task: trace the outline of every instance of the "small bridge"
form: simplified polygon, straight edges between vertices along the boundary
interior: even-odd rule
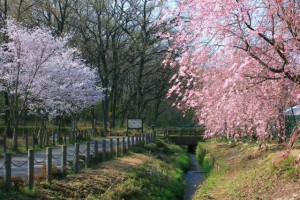
[[[188,151],[194,151],[199,141],[203,141],[203,137],[204,131],[203,129],[180,129],[182,130],[176,129],[166,129],[168,130],[164,130],[164,137],[168,138],[169,140],[178,145],[187,145],[188,147]]]

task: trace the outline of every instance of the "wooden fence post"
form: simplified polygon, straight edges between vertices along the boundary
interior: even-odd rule
[[[142,136],[142,145],[145,145],[146,144],[145,139],[145,133],[142,133],[141,138]]]
[[[75,144],[76,140],[76,133],[74,129],[72,132],[72,144]]]
[[[122,153],[123,157],[124,155],[127,150],[126,143],[125,142],[125,138],[123,135],[122,140]]]
[[[135,142],[134,138],[136,137],[132,136],[131,145],[131,147],[134,147]]]
[[[3,152],[6,153],[7,149],[7,142],[6,137],[6,133],[4,133],[3,140]]]
[[[43,145],[43,132],[44,131],[40,130],[39,139],[39,147],[41,148]]]
[[[47,165],[46,163],[47,169],[46,169],[47,171],[47,181],[50,182],[52,181],[52,149],[51,147],[47,147]]]
[[[127,151],[129,151],[130,147],[130,136],[127,136]]]
[[[114,139],[110,138],[110,158],[113,158],[113,140]]]
[[[145,137],[145,133],[141,133],[140,138],[141,136],[141,145],[143,146],[145,143],[144,139],[145,139],[144,135]]]
[[[135,135],[133,141],[135,141],[134,144],[134,146],[137,146],[138,142],[138,137],[139,136]]]
[[[11,188],[11,183],[12,185],[11,178],[11,153],[5,153],[5,165],[4,172],[5,176],[4,174],[5,188],[8,190],[12,189]]]
[[[120,156],[120,145],[119,138],[117,138],[117,142],[116,151],[116,155],[117,157]]]
[[[69,143],[72,144],[72,131],[70,131],[69,134]]]
[[[139,144],[139,137],[140,136],[136,135],[135,142],[136,142],[136,146],[140,145]]]
[[[75,145],[75,153],[74,168],[74,173],[78,173],[79,169],[79,145],[77,142]]]
[[[98,163],[98,142],[96,139],[94,142],[94,152],[95,162]]]
[[[142,134],[143,133],[139,134],[139,145],[142,146]]]
[[[105,161],[106,159],[106,140],[104,140],[106,139],[102,140],[102,160]]]
[[[64,133],[64,144],[67,144],[67,135],[65,130]]]
[[[86,149],[87,147],[86,152],[86,161],[85,159],[86,163],[85,161],[85,166],[87,169],[90,165],[90,143],[89,140],[86,144]]]
[[[63,175],[63,177],[66,177],[66,173],[67,167],[66,169],[67,165],[67,147],[66,145],[62,145],[62,164],[61,162],[62,167],[61,171]]]
[[[34,184],[34,150],[28,150],[28,185],[29,189],[32,189]]]
[[[150,134],[152,133],[149,133],[151,132],[147,133],[147,143],[150,143]]]
[[[142,146],[142,134],[139,134],[139,145]]]

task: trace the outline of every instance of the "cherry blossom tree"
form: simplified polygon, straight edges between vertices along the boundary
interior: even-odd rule
[[[235,1],[229,0],[198,1],[194,0],[181,0],[179,5],[168,13],[163,20],[176,24],[176,30],[174,34],[159,34],[173,41],[165,60],[164,64],[173,67],[178,67],[178,73],[172,79],[174,87],[169,91],[169,95],[174,94],[178,95],[178,101],[174,104],[181,109],[194,109],[200,121],[207,126],[206,136],[223,135],[234,137],[240,137],[244,134],[252,134],[256,137],[263,138],[270,136],[273,128],[282,133],[283,125],[283,110],[292,105],[299,102],[299,78],[300,46],[300,3],[296,1],[282,0],[278,1],[246,0]]]
[[[48,29],[44,28],[35,28],[31,29],[24,27],[13,20],[7,20],[7,28],[3,29],[9,38],[9,42],[2,45],[0,49],[0,57],[1,63],[0,67],[1,81],[4,89],[9,95],[9,100],[10,120],[13,125],[13,148],[17,149],[17,131],[20,117],[24,109],[29,109],[33,112],[38,109],[51,116],[61,115],[63,113],[69,113],[94,104],[102,98],[103,94],[101,88],[97,86],[95,72],[88,67],[80,57],[80,53],[76,49],[66,47],[71,35],[60,37],[54,37]]]

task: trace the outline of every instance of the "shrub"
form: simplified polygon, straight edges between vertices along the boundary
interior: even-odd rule
[[[43,165],[41,168],[39,173],[37,174],[35,174],[35,182],[39,183],[43,181],[47,180],[48,174],[47,176],[47,172],[46,165]],[[52,178],[57,179],[65,178],[64,177],[64,173],[63,175],[62,171],[58,170],[59,169],[55,166],[52,166],[51,170],[52,174]],[[65,167],[61,170],[66,170],[69,168]]]
[[[13,190],[18,190],[23,187],[25,187],[25,182],[21,177],[13,176],[11,177],[12,185]]]
[[[154,152],[157,151],[158,146],[154,143],[149,143],[151,144],[147,144],[143,147],[148,151]]]
[[[106,133],[104,128],[100,128],[99,130],[101,138],[102,137],[106,137]]]

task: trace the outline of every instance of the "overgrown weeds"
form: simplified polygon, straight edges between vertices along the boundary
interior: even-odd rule
[[[183,177],[184,173],[189,167],[189,159],[185,151],[177,146],[161,140],[157,140],[154,144],[149,144],[142,147],[133,148],[135,152],[147,154],[151,159],[129,173],[125,175],[125,180],[121,183],[104,193],[101,197],[105,199],[139,199],[144,200],[159,199],[163,200],[174,199],[182,199],[184,190]]]

